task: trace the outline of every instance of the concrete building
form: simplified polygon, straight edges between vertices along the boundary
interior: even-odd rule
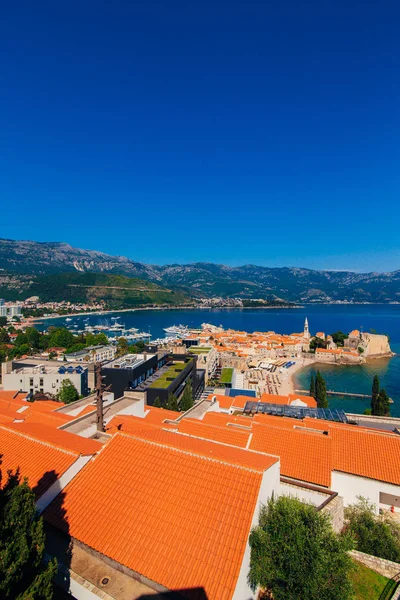
[[[148,405],[152,406],[158,397],[162,403],[166,402],[169,394],[174,394],[179,401],[186,386],[191,382],[192,388],[192,396],[195,397],[199,390],[204,389],[204,370],[196,370],[197,356],[191,356],[179,357],[174,355],[168,357],[168,361],[166,360],[163,367],[156,372],[138,388],[138,391],[146,392],[146,396]]]
[[[105,346],[91,346],[84,349],[83,350],[65,355],[67,362],[99,362],[110,361],[114,360],[117,350],[116,346],[111,345]]]
[[[67,379],[71,381],[80,395],[88,395],[88,369],[80,365],[76,366],[72,365],[65,366],[58,363],[46,362],[31,365],[8,362],[2,364],[2,384],[4,390],[20,390],[32,395],[38,393],[47,394],[55,396],[59,393],[62,382]]]
[[[6,303],[4,299],[0,299],[0,316],[6,317],[21,316],[22,314],[22,309],[21,305],[18,304]]]
[[[188,352],[197,356],[197,369],[204,369],[205,373],[205,385],[207,385],[209,379],[214,375],[216,370],[219,365],[219,359],[217,351],[213,347],[201,346],[190,346]]]
[[[102,369],[102,373],[104,377],[104,382],[107,386],[111,386],[111,390],[114,394],[116,398],[123,396],[125,391],[130,390],[135,390],[157,371],[163,367],[167,361],[168,355],[162,353],[150,354],[145,353],[141,354],[127,354],[104,365]]]

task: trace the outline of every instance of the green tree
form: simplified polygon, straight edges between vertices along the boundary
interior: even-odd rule
[[[261,509],[258,526],[251,531],[250,538],[251,555],[248,581],[254,591],[259,586],[271,592],[275,600],[346,600],[353,597],[349,574],[352,568],[352,560],[347,551],[354,546],[350,535],[338,535],[333,531],[329,516],[321,511],[317,512],[314,506],[304,503],[293,497],[281,496],[277,500],[271,499],[266,506]]]
[[[0,327],[5,327],[7,324],[7,317],[3,316],[0,316]]]
[[[377,407],[377,415],[380,416],[390,416],[390,400],[387,393],[385,389],[381,389],[378,396]]]
[[[25,331],[26,339],[27,337],[27,342],[32,349],[39,349],[40,347],[40,341],[41,335],[39,331],[35,328],[31,327],[27,327]]]
[[[9,471],[7,479],[3,484],[0,472],[0,597],[15,600],[51,600],[53,596],[53,579],[57,569],[57,563],[55,559],[45,565],[43,561],[45,548],[45,534],[43,528],[43,520],[37,516],[34,493],[29,487],[25,478],[21,483],[19,472],[13,473]]]
[[[318,337],[314,337],[310,342],[309,346],[310,350],[310,352],[316,352],[314,351],[318,348],[321,348],[326,349],[327,345],[327,342]]]
[[[326,384],[325,380],[322,376],[318,370],[317,372],[315,382],[315,400],[316,398],[318,408],[328,408],[328,404],[326,390]]]
[[[314,399],[315,397],[315,379],[314,375],[311,376],[310,385],[310,397],[311,395]]]
[[[345,515],[346,521],[345,530],[355,538],[358,550],[365,553],[396,562],[400,562],[400,524],[388,515],[375,515],[375,506],[363,497],[359,496],[356,503],[345,509]]]
[[[193,405],[192,387],[192,383],[191,379],[189,379],[186,384],[182,397],[180,401],[179,408],[182,411],[186,411],[190,409]]]
[[[168,410],[177,411],[179,410],[177,399],[175,395],[171,393],[169,393],[166,405],[166,407]]]
[[[26,344],[21,344],[18,348],[19,353],[21,356],[24,355],[29,355],[31,351],[31,349],[28,343],[24,343]]]
[[[154,405],[153,406],[158,408],[162,408],[162,406],[161,401],[159,396],[157,396],[154,402]]]
[[[358,347],[358,352],[360,355],[364,353],[364,348],[361,346]]]
[[[73,334],[65,328],[56,328],[50,333],[49,343],[49,347],[60,347],[69,348],[75,343],[75,339]]]
[[[121,337],[118,339],[117,346],[117,356],[122,356],[128,353],[129,351],[129,346],[128,342],[125,337]]]
[[[18,347],[22,346],[23,345],[29,345],[28,342],[28,338],[25,333],[19,332],[15,340],[15,346]]]
[[[7,353],[6,350],[1,348],[0,351],[0,364],[6,361],[7,357]]]
[[[9,335],[6,329],[2,328],[0,328],[0,344],[5,344],[9,343],[10,340]]]
[[[79,398],[79,394],[76,388],[69,378],[67,378],[62,381],[58,395],[58,399],[63,402],[68,404],[78,399]]]
[[[108,338],[106,334],[102,332],[99,332],[95,337],[95,345],[100,345],[104,346],[109,344],[109,342]]]
[[[380,383],[378,375],[375,374],[373,380],[372,386],[371,403],[371,413],[372,415],[376,415],[378,410],[378,399],[380,388]]]
[[[336,332],[331,334],[331,336],[335,344],[342,347],[344,344],[344,340],[348,338],[348,335],[339,330],[339,331]]]

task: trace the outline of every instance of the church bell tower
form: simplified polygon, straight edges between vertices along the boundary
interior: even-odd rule
[[[305,339],[308,340],[310,339],[310,337],[308,321],[307,317],[305,318],[304,329],[304,334],[303,334]]]

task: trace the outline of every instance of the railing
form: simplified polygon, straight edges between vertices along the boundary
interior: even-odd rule
[[[393,578],[389,580],[384,589],[379,597],[379,600],[390,600],[394,595],[400,584],[400,573],[397,573]]]

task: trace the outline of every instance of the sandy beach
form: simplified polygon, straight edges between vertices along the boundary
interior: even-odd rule
[[[276,387],[279,395],[287,395],[295,392],[295,375],[302,369],[316,362],[312,359],[301,358],[296,360],[296,364],[291,367],[288,370],[284,369],[282,373],[277,373],[275,380],[280,382]]]

